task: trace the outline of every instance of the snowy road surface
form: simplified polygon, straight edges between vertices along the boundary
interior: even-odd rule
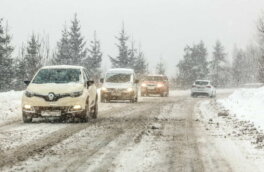
[[[190,98],[189,92],[175,91],[168,97],[150,97],[140,98],[139,102],[135,104],[117,102],[100,104],[100,111],[98,119],[85,123],[61,123],[37,122],[30,124],[25,124],[15,118],[15,120],[0,124],[0,171],[123,171],[127,172],[142,171],[156,172],[167,171],[193,171],[197,172],[204,171],[213,172],[232,171],[263,171],[264,167],[264,151],[255,148],[250,142],[250,137],[238,137],[232,132],[236,130],[235,124],[222,117],[217,117],[217,110],[214,99],[204,98]],[[218,97],[225,97],[229,94],[222,91]]]

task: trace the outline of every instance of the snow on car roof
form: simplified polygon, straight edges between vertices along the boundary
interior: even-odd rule
[[[196,81],[205,82],[210,82],[210,80],[195,80],[196,83]]]
[[[84,67],[80,66],[68,65],[54,65],[50,66],[45,66],[40,69],[53,69],[55,68],[58,69],[56,68],[63,69],[67,68],[72,69],[81,69]]]
[[[110,69],[107,73],[134,73],[134,70],[133,69],[121,68],[112,68],[114,69]]]

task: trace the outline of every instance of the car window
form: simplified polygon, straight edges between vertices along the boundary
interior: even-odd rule
[[[163,81],[163,77],[161,76],[146,76],[144,80],[147,81]]]
[[[195,85],[208,85],[210,83],[207,81],[195,81]]]
[[[107,72],[106,77],[105,81],[107,82],[116,83],[123,83],[130,82],[131,80],[131,76],[132,76],[131,74],[119,73],[108,73]]]
[[[33,80],[32,83],[38,84],[53,83],[64,83],[79,82],[82,80],[81,77],[81,73],[80,69],[43,69],[39,71]]]

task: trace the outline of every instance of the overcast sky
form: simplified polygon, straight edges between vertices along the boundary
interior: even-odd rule
[[[27,41],[32,32],[42,34],[48,34],[50,40],[51,48],[55,47],[57,40],[59,40],[65,21],[68,25],[76,12],[81,23],[82,32],[88,42],[91,38],[95,29],[101,42],[105,60],[103,65],[106,69],[109,65],[108,55],[114,56],[117,54],[116,41],[115,37],[121,29],[122,21],[124,21],[126,30],[129,35],[133,37],[137,44],[140,44],[150,65],[150,70],[153,71],[155,65],[159,60],[161,56],[167,68],[167,73],[171,76],[175,74],[175,67],[177,63],[182,57],[184,47],[188,44],[192,44],[203,40],[211,57],[212,47],[217,39],[221,41],[230,55],[235,44],[239,47],[244,47],[248,44],[253,41],[256,31],[255,27],[257,18],[259,17],[264,9],[264,0],[1,0],[0,5],[0,16],[9,22],[10,32],[13,36],[13,43],[16,47],[20,47],[22,43]]]

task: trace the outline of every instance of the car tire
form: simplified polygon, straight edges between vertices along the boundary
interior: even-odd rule
[[[23,122],[26,123],[31,123],[32,121],[32,117],[28,118],[24,112],[22,112]]]

